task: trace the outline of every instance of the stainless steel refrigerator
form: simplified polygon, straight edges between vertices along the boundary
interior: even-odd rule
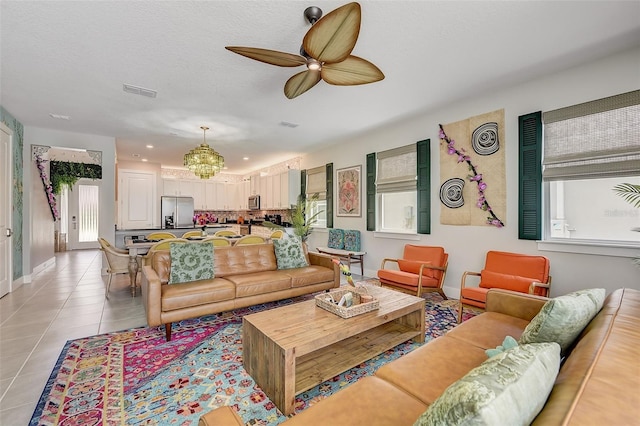
[[[161,221],[163,229],[178,228],[193,228],[194,226],[193,218],[194,214],[194,201],[192,197],[161,196]]]

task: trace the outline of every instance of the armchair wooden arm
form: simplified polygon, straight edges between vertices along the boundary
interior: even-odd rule
[[[478,272],[466,271],[465,271],[462,276],[461,281],[461,287],[460,285],[461,291],[466,285],[466,280],[467,276],[476,276],[480,277],[481,275],[482,274]]]
[[[385,264],[387,261],[392,262],[396,262],[394,263],[398,264],[398,259],[392,258],[384,258],[381,263],[381,265],[380,269],[385,269]]]
[[[539,294],[535,292],[537,288],[544,289],[540,292],[539,296],[540,295],[548,297],[549,296],[551,281],[551,276],[549,276],[548,283],[544,283],[533,281],[535,282],[532,282],[529,288],[529,294]]]

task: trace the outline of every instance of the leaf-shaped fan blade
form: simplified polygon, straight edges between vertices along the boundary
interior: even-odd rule
[[[356,56],[351,56],[341,62],[333,64],[324,64],[321,71],[321,76],[324,81],[333,85],[357,85],[370,83],[382,80],[385,76],[378,67],[366,60]]]
[[[314,86],[321,80],[320,73],[317,71],[306,70],[291,77],[286,83],[284,89],[285,96],[290,99],[292,99],[302,94],[310,89]]]
[[[303,39],[303,48],[311,57],[321,62],[330,63],[334,63],[342,61],[348,57],[353,49],[357,40],[360,31],[361,9],[359,3],[353,2],[336,9],[323,17],[312,26]]]
[[[293,67],[303,65],[306,63],[306,59],[302,56],[283,52],[266,49],[234,46],[225,46],[226,49],[243,56],[269,64],[284,67]]]

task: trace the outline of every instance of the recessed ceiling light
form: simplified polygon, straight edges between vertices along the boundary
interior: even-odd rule
[[[223,167],[224,170],[228,170],[228,167],[226,166]]]
[[[154,146],[150,144],[146,145],[147,148],[152,149]]]
[[[141,162],[142,161],[143,162],[147,162],[148,160],[146,158],[142,158]]]
[[[243,157],[243,160],[249,160],[249,157]]]
[[[49,116],[55,119],[68,120],[70,120],[70,116],[63,115],[51,113],[49,113]]]

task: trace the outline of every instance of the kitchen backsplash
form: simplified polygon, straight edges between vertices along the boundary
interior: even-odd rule
[[[256,220],[264,220],[266,215],[271,216],[281,215],[282,221],[289,222],[289,213],[288,209],[283,209],[281,210],[269,210],[259,211],[255,210],[237,211],[220,211],[198,210],[194,210],[194,223],[197,225],[203,225],[211,223],[237,223],[238,219],[242,217],[243,221],[247,224],[251,219]]]

